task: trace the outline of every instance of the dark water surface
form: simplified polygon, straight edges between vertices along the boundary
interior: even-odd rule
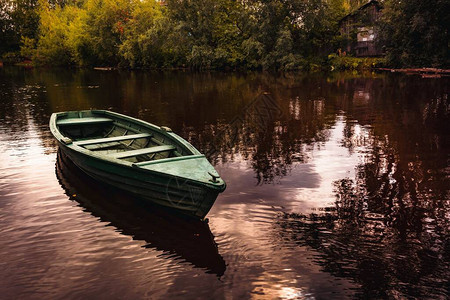
[[[27,298],[49,299],[86,298],[234,299],[257,298],[269,299],[416,298],[444,299],[450,296],[450,248],[449,79],[425,79],[387,74],[344,74],[318,75],[249,73],[243,74],[168,72],[118,72],[55,70],[30,70],[0,67],[0,299]],[[156,211],[138,200],[96,183],[58,155],[58,148],[47,127],[51,112],[89,108],[108,109],[171,128],[205,153],[228,184],[208,215],[209,223],[185,220],[167,213]]]

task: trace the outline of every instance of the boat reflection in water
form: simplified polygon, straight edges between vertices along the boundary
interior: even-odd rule
[[[215,274],[219,277],[223,275],[226,269],[225,261],[219,253],[218,248],[208,224],[204,221],[192,219],[168,212],[160,208],[150,205],[123,192],[95,181],[76,167],[59,148],[57,157],[56,170],[57,177],[61,185],[70,199],[76,200],[86,211],[115,227],[123,234],[131,236],[136,240],[142,240],[146,242],[145,248],[151,248],[165,252],[162,256],[172,260],[180,259],[188,262],[198,268],[205,269],[206,273]]]

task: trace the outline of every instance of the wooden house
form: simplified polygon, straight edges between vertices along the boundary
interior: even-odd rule
[[[377,43],[377,37],[376,24],[380,18],[382,10],[382,6],[380,2],[376,0],[372,0],[363,5],[355,11],[342,18],[339,24],[340,26],[340,32],[346,39],[345,51],[358,57],[377,56],[382,56],[383,52],[381,48]]]

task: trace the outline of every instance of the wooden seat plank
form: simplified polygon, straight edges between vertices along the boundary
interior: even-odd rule
[[[140,149],[121,152],[109,154],[108,156],[119,159],[124,158],[132,157],[140,155],[152,154],[167,151],[171,151],[176,149],[176,147],[172,145],[166,145],[162,146],[158,146]]]
[[[62,119],[57,121],[57,125],[59,126],[74,125],[86,125],[91,124],[110,123],[114,121],[114,120],[107,118],[70,118],[66,119]]]
[[[151,137],[152,135],[148,133],[141,133],[139,134],[127,135],[119,136],[104,138],[95,139],[79,141],[74,143],[75,144],[79,146],[84,146],[88,145],[106,143],[122,141],[130,140],[134,139],[147,138]]]
[[[95,151],[99,150],[103,150],[109,148],[118,147],[116,146],[123,145],[119,142],[112,142],[108,143],[103,143],[99,144],[87,145],[85,147],[86,149]]]

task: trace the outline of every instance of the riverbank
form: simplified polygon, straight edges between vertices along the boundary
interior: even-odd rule
[[[348,70],[359,70],[363,69],[364,70],[380,68],[385,66],[386,62],[383,57],[356,57],[344,55],[341,55],[333,53],[328,56],[328,68],[332,70],[332,71],[337,70],[341,71]]]
[[[239,67],[225,67],[219,68],[215,67],[201,68],[200,69],[186,66],[182,67],[138,67],[122,66],[118,65],[114,66],[85,66],[67,65],[66,68],[72,68],[93,69],[99,71],[126,70],[146,70],[150,71],[155,70],[176,70],[219,71],[286,71],[324,72],[332,71],[361,70],[370,70],[384,66],[385,63],[383,58],[364,57],[358,58],[349,56],[341,57],[331,53],[328,58],[320,62],[306,61],[301,65],[299,65],[294,68],[285,69],[283,68],[266,68],[260,67],[254,68],[243,65]],[[0,66],[7,65],[16,66],[53,68],[51,67],[62,67],[58,66],[48,65],[37,63],[31,60],[20,60],[16,59],[12,60],[0,61]]]
[[[450,69],[430,68],[405,68],[401,69],[383,68],[377,68],[377,70],[395,73],[403,73],[407,75],[419,75],[423,78],[437,78],[446,77],[450,76]]]
[[[420,68],[389,68],[386,64],[384,57],[364,57],[342,56],[335,54],[330,54],[327,61],[320,65],[314,65],[314,67],[306,68],[299,68],[294,70],[312,72],[331,71],[363,71],[370,70],[383,72],[400,73],[408,75],[419,75],[423,78],[433,78],[450,77],[450,69],[428,67]],[[186,67],[180,67],[176,68],[172,67],[160,68],[135,68],[115,66],[102,67],[94,66],[86,66],[82,67],[78,66],[68,66],[68,68],[82,68],[91,69],[99,71],[128,70],[145,70],[152,71],[157,70],[161,71],[184,70],[192,70],[192,68]],[[5,62],[0,61],[0,68],[8,65],[25,67],[29,68],[36,67],[53,67],[37,64],[36,64],[31,60],[16,60],[18,59]],[[213,70],[220,71],[258,71],[256,70],[243,67],[233,69],[227,68],[223,70],[215,68],[203,69],[203,71],[209,71]]]

